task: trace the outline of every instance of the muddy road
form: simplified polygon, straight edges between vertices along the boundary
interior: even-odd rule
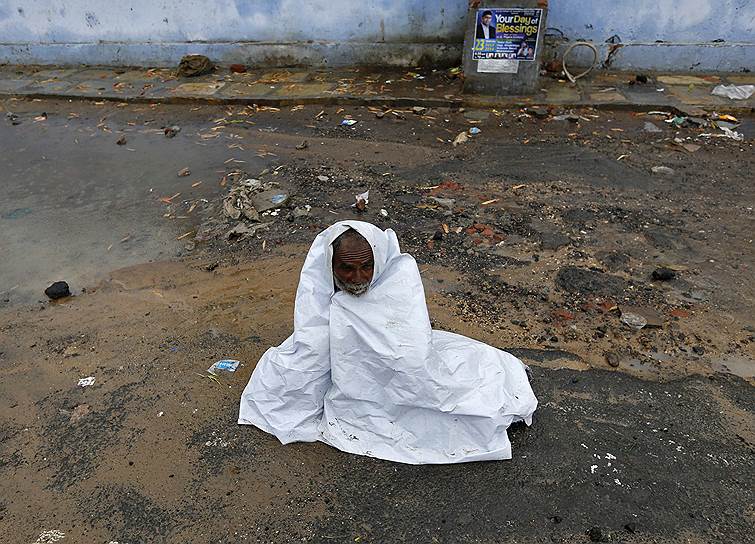
[[[285,109],[40,101],[3,101],[0,128],[2,164],[0,299],[0,528],[6,542],[428,542],[752,542],[755,340],[753,257],[752,121],[742,119],[746,142],[700,136],[711,128],[679,128],[647,113],[580,110],[570,122],[513,110],[423,111],[305,106]],[[290,334],[297,276],[309,244],[322,227],[352,217],[395,229],[403,248],[419,262],[434,327],[458,332],[511,351],[531,365],[540,405],[532,428],[511,430],[514,458],[510,462],[414,467],[348,455],[319,444],[281,445],[260,430],[236,426],[238,399],[260,354]],[[228,234],[239,223],[224,215],[222,197],[248,176],[292,194],[286,207],[260,217],[265,226],[252,233]],[[243,366],[215,382],[202,376],[212,362],[225,357],[240,359]],[[44,300],[43,289],[54,280],[68,280],[75,296],[53,303]],[[351,208],[355,195],[370,189],[370,202],[363,215]],[[450,142],[474,125],[481,131],[456,147]],[[174,138],[165,137],[165,126],[180,126]],[[91,376],[95,384],[79,388],[78,379]],[[663,280],[652,274],[664,266],[670,271]],[[359,121],[351,127],[339,125],[347,116]],[[652,121],[662,132],[643,130]]]

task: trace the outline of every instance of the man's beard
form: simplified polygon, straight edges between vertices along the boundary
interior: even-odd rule
[[[369,282],[361,283],[361,284],[346,282],[341,281],[334,273],[334,280],[335,284],[339,289],[348,293],[355,296],[360,296],[366,292],[369,288]]]

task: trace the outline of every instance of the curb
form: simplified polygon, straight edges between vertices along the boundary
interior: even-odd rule
[[[650,111],[667,109],[683,115],[684,109],[697,108],[707,111],[714,111],[728,113],[752,113],[754,108],[735,104],[729,106],[713,106],[702,104],[680,104],[672,105],[665,103],[635,103],[627,101],[617,102],[551,102],[533,99],[528,96],[496,97],[475,95],[449,99],[441,98],[395,97],[368,97],[352,95],[324,96],[316,96],[299,98],[289,97],[247,97],[222,98],[207,96],[179,96],[157,97],[110,95],[93,96],[87,95],[72,95],[53,93],[0,93],[0,99],[34,99],[119,102],[133,104],[198,104],[218,105],[229,104],[281,107],[299,105],[320,105],[327,106],[338,105],[402,107],[421,106],[439,108],[457,108],[461,107],[484,108],[500,107],[505,108],[538,107],[551,107],[569,109],[590,107],[601,111]]]

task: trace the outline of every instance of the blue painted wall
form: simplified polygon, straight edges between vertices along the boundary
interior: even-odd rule
[[[468,0],[122,0],[114,3],[97,0],[0,0],[0,62],[56,64],[76,63],[173,66],[184,53],[204,53],[218,61],[275,65],[300,65],[389,64],[411,66],[421,60],[446,64],[459,63]],[[557,28],[571,39],[584,38],[601,44],[615,34],[624,45],[614,56],[614,67],[674,70],[726,70],[755,69],[755,50],[752,37],[755,20],[755,0],[551,0],[548,26]]]
[[[602,60],[606,58],[609,46],[604,43],[610,39],[621,44],[612,57],[611,67],[617,69],[650,69],[676,71],[739,71],[743,69],[755,70],[755,0],[551,0],[548,26],[559,30],[571,40],[584,39],[601,45]]]

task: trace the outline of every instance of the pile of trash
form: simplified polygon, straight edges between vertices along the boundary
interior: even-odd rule
[[[719,114],[715,112],[708,114],[702,113],[700,116],[679,114],[663,111],[651,111],[647,114],[651,116],[665,117],[664,122],[674,128],[698,128],[700,129],[711,128],[720,130],[722,132],[706,133],[698,134],[702,138],[721,137],[729,138],[738,141],[744,141],[744,135],[735,129],[741,125],[741,121],[732,115],[726,114]],[[663,131],[651,122],[646,122],[644,128],[645,132],[661,132]]]
[[[264,219],[268,217],[272,218],[279,214],[279,209],[287,205],[290,199],[290,194],[275,182],[265,181],[247,176],[244,172],[231,172],[224,177],[224,184],[230,184],[229,190],[223,201],[222,211],[225,217],[232,220],[241,221],[225,235],[231,237],[252,234],[257,230],[268,226]],[[243,222],[244,220],[256,224],[250,225]]]

